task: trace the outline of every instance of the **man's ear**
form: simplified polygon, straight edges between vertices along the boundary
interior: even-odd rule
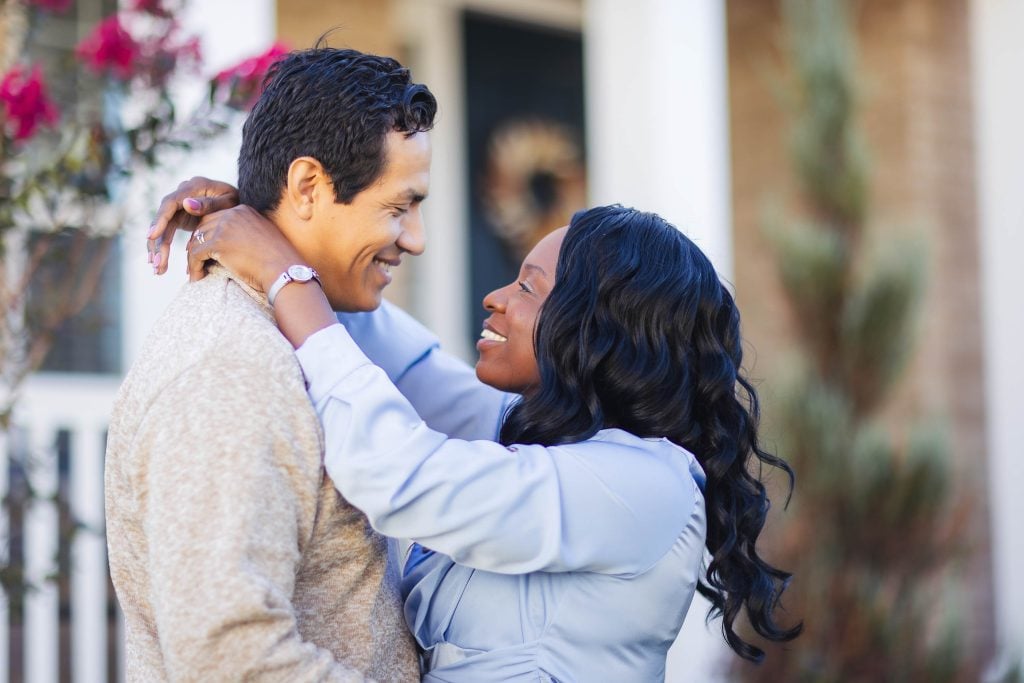
[[[303,220],[310,220],[313,216],[318,193],[330,190],[330,180],[320,162],[312,157],[305,156],[294,159],[289,166],[284,199],[296,215]]]

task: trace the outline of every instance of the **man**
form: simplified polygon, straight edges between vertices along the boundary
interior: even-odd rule
[[[290,345],[278,334],[267,298],[215,266],[208,277],[184,288],[157,325],[120,391],[110,427],[106,476],[106,514],[111,573],[125,617],[129,680],[260,680],[305,681],[419,680],[414,647],[403,623],[394,567],[385,540],[370,528],[364,516],[340,497],[322,466],[323,435]],[[267,87],[245,125],[239,163],[239,199],[273,219],[301,256],[269,292],[285,298],[296,288],[322,286],[335,310],[366,311],[376,308],[402,253],[420,254],[424,240],[420,206],[428,190],[431,127],[437,104],[426,87],[410,83],[408,72],[392,59],[327,48],[293,53],[277,64]]]

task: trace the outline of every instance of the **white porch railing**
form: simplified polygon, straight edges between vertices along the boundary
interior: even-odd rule
[[[7,542],[0,544],[0,552],[6,552],[19,530],[23,540],[22,555],[25,580],[30,589],[25,596],[22,624],[16,631],[9,628],[11,621],[6,596],[0,595],[0,682],[56,683],[58,679],[92,683],[107,681],[112,673],[123,673],[121,638],[110,644],[108,634],[119,629],[120,613],[112,630],[110,620],[107,559],[104,533],[103,458],[106,429],[120,378],[47,374],[33,377],[28,383],[14,415],[15,434],[25,435],[0,448],[0,494],[7,495],[14,482],[8,480],[11,455],[17,451],[27,455],[27,465],[20,470],[35,494],[25,510],[21,529],[7,528],[12,520],[4,514],[0,535],[7,531]],[[57,499],[60,476],[57,445],[61,434],[66,432],[67,455],[64,490],[71,518],[81,526],[71,537],[70,548],[63,548]],[[59,586],[54,579],[58,551],[70,551],[69,613],[61,614]],[[71,652],[61,665],[62,639]]]

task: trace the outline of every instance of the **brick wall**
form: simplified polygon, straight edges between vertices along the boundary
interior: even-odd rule
[[[402,59],[395,29],[393,3],[389,0],[278,0],[277,7],[278,36],[294,48],[312,47],[318,37],[328,30],[335,29],[330,38],[330,45],[336,47],[348,47],[371,53],[393,56]]]
[[[980,295],[967,0],[864,0],[854,4],[862,89],[862,124],[869,147],[872,170],[870,232],[883,241],[901,233],[924,234],[928,247],[929,282],[921,310],[919,339],[909,371],[896,392],[885,419],[899,431],[910,414],[935,416],[947,420],[959,474],[977,495],[972,527],[969,600],[977,614],[972,651],[991,653],[993,634],[991,580],[985,488],[985,452]],[[799,204],[787,146],[787,118],[780,94],[786,83],[778,3],[774,0],[728,0],[729,85],[736,287],[755,375],[766,380],[762,386],[766,401],[771,401],[772,385],[792,340],[792,322],[776,277],[774,260],[762,233],[763,218],[772,206],[790,210]]]

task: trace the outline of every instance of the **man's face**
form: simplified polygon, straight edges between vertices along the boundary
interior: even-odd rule
[[[328,300],[336,311],[370,311],[380,306],[383,290],[391,281],[390,269],[399,265],[402,253],[417,255],[423,252],[425,237],[420,204],[428,193],[431,150],[429,134],[422,131],[409,136],[404,133],[392,131],[387,136],[385,144],[385,166],[382,176],[360,193],[348,204],[336,203],[332,192],[318,194],[316,218],[302,250],[309,263],[319,272]]]

